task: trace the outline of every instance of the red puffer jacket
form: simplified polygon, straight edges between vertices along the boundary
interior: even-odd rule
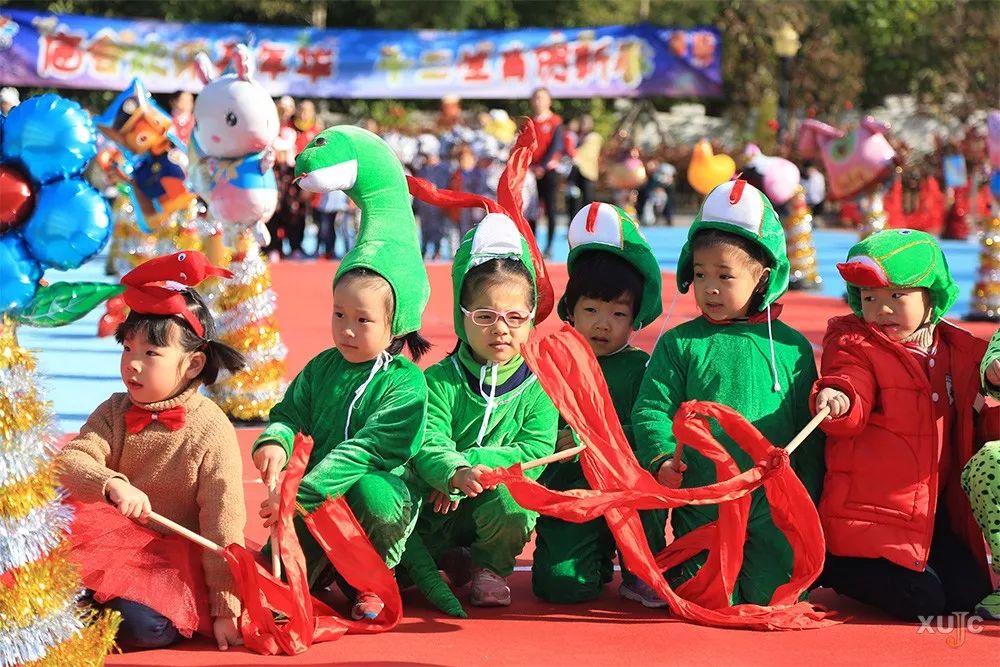
[[[989,577],[984,540],[959,481],[962,468],[987,438],[997,439],[998,408],[981,409],[979,366],[988,343],[943,320],[938,324],[932,358],[944,356],[951,371],[955,418],[951,435],[950,470],[947,480],[939,480],[942,439],[939,434],[933,399],[949,400],[934,393],[921,363],[903,346],[894,342],[853,314],[831,319],[825,336],[820,378],[816,383],[809,403],[815,412],[815,393],[829,386],[845,393],[852,403],[848,414],[821,424],[827,434],[825,482],[819,508],[829,551],[834,555],[885,559],[911,570],[924,571],[928,560],[939,494],[942,488],[952,529],[977,554],[982,554],[983,575]]]

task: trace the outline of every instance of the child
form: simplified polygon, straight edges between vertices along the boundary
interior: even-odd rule
[[[356,175],[339,184],[363,211],[358,241],[339,266],[333,282],[332,334],[336,346],[313,357],[291,383],[283,400],[270,411],[269,425],[253,445],[253,461],[268,485],[289,459],[296,432],[313,436],[314,448],[299,488],[296,501],[311,512],[329,498],[344,497],[375,548],[391,569],[398,563],[416,518],[416,509],[404,482],[396,473],[411,458],[422,441],[428,393],[421,369],[400,354],[405,343],[417,360],[429,346],[417,331],[429,296],[429,284],[418,243],[416,227],[401,165],[381,138],[359,128],[340,126],[323,131],[297,159],[296,168],[305,189],[329,186],[311,179],[333,173],[346,159],[356,160]],[[326,588],[337,576],[321,548],[298,517],[295,525],[306,559],[309,587],[316,592]],[[354,619],[375,619],[385,606],[373,592],[359,591],[351,612]],[[275,522],[276,501],[269,499],[261,505],[266,527]]]
[[[667,332],[657,343],[637,397],[632,420],[638,460],[667,488],[696,487],[717,482],[714,465],[691,448],[683,448],[682,464],[675,468],[672,459],[676,447],[671,420],[681,402],[694,399],[718,402],[736,409],[778,447],[788,442],[809,422],[808,395],[817,374],[811,346],[804,336],[778,320],[782,307],[774,302],[787,290],[789,271],[783,229],[767,197],[740,179],[717,186],[706,198],[692,226],[678,260],[677,281],[681,294],[691,287],[702,315]],[[760,489],[752,495],[743,567],[733,589],[731,604],[768,605],[776,588],[790,579],[793,555],[790,545],[771,519],[769,503]],[[822,475],[822,437],[814,435],[791,456],[792,467],[814,499],[818,499]],[[679,537],[719,517],[716,506],[679,507],[670,514],[674,535]],[[693,577],[705,561],[702,553],[666,573],[674,589]],[[713,433],[744,471],[754,463],[717,425]]]
[[[446,222],[444,211],[438,207],[428,204],[417,199],[415,203],[417,215],[420,221],[423,255],[425,259],[437,260],[441,258],[441,247],[444,236]],[[416,176],[425,180],[440,188],[447,187],[451,178],[449,166],[440,160],[440,145],[436,138],[432,136],[425,138],[421,138],[420,150],[425,159],[424,163],[416,172]],[[452,247],[452,255],[457,249],[457,245]]]
[[[222,545],[242,544],[245,515],[241,459],[234,429],[223,412],[198,391],[201,384],[212,384],[222,368],[234,373],[245,365],[242,355],[216,339],[215,326],[205,301],[192,289],[175,290],[153,284],[169,280],[195,286],[207,275],[232,275],[213,266],[199,252],[186,251],[148,261],[124,276],[124,299],[132,311],[116,331],[116,338],[123,347],[119,371],[128,391],[114,394],[95,410],[77,436],[60,452],[61,480],[73,498],[84,503],[110,502],[125,516],[144,523],[152,510]],[[169,575],[163,598],[135,600],[102,589],[93,590],[94,600],[122,613],[119,641],[134,648],[159,648],[175,642],[181,633],[189,636],[200,622],[181,622],[177,599],[188,582]],[[227,564],[216,555],[205,551],[202,558],[212,630],[220,650],[242,643],[236,622],[241,608]],[[85,541],[74,550],[73,558],[89,571],[100,571],[103,565],[93,562]],[[111,572],[124,589],[130,577],[164,577],[163,572]],[[96,529],[92,526],[78,526],[73,532]],[[196,599],[204,597],[201,591],[191,591]]]
[[[472,604],[479,606],[508,606],[512,596],[506,579],[513,571],[515,560],[531,536],[537,514],[520,508],[503,486],[486,491],[478,481],[480,470],[528,461],[554,452],[558,412],[520,355],[519,349],[527,340],[534,320],[538,289],[527,245],[511,219],[491,212],[466,236],[453,263],[454,323],[460,341],[452,354],[427,370],[428,414],[425,441],[410,465],[420,480],[432,489],[416,528],[438,562],[463,553],[461,547],[471,547]],[[468,581],[469,574],[446,567],[454,585]],[[536,467],[525,474],[535,478],[543,471]]]
[[[817,411],[828,406],[832,414],[821,426],[828,436],[827,473],[819,509],[829,553],[820,583],[844,594],[880,608],[901,619],[910,620],[957,611],[970,611],[990,590],[982,536],[960,484],[960,475],[976,448],[977,403],[981,404],[978,367],[987,343],[941,319],[959,293],[935,238],[923,232],[900,229],[876,233],[854,246],[838,269],[847,282],[848,300],[855,314],[830,319],[825,339],[821,375],[811,401]]]
[[[654,321],[662,313],[660,270],[652,251],[635,224],[620,208],[595,202],[576,213],[568,229],[570,252],[568,260],[569,282],[559,306],[560,317],[573,325],[588,341],[604,373],[615,408],[627,436],[631,436],[630,422],[633,405],[650,355],[628,343],[632,333]],[[551,602],[571,603],[597,599],[606,583],[612,579],[615,542],[604,519],[578,524],[540,515],[538,520],[532,574],[533,590],[538,597]],[[578,461],[550,465],[539,481],[553,490],[589,488]],[[666,604],[647,585],[623,568],[620,595],[652,608]],[[641,512],[651,550],[656,554],[665,547],[665,510]],[[556,450],[568,449],[576,445],[572,431],[561,422]]]
[[[991,565],[994,573],[1000,575],[1000,439],[985,444],[969,461],[962,473],[962,487],[969,499],[973,513],[991,550]],[[981,365],[982,386],[993,398],[1000,399],[1000,330],[992,338]],[[976,607],[975,613],[987,619],[1000,620],[1000,588],[986,596]],[[989,437],[995,438],[1000,434],[993,432]]]

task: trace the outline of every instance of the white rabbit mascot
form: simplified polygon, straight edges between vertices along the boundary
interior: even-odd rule
[[[197,71],[206,85],[197,98],[194,110],[195,124],[190,144],[191,167],[189,177],[195,189],[208,203],[211,214],[218,221],[242,227],[252,227],[261,244],[266,245],[268,241],[265,223],[272,217],[277,205],[277,187],[273,172],[274,154],[271,146],[279,132],[279,121],[275,105],[266,90],[253,79],[255,63],[249,48],[241,44],[232,52],[235,72],[215,78],[213,65],[206,54],[199,53],[196,59]]]

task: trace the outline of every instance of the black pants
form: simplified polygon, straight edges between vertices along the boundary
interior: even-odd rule
[[[828,554],[824,570],[818,582],[822,586],[832,588],[837,592],[878,608],[902,620],[917,621],[921,616],[926,617],[945,615],[954,612],[971,611],[992,589],[979,563],[966,545],[950,529],[943,506],[939,511],[927,568],[922,572],[911,571],[885,559],[842,557]]]
[[[553,247],[555,232],[555,220],[556,204],[559,188],[559,176],[553,169],[545,172],[541,179],[539,179],[537,185],[540,203],[541,203],[547,220],[547,225],[548,235],[546,241],[546,246],[545,253],[550,254]]]
[[[318,241],[316,253],[317,256],[322,255],[329,259],[335,258],[336,232],[336,222],[339,211],[315,211],[318,229]]]
[[[565,201],[567,214],[571,219],[578,212],[595,201],[595,186],[594,182],[589,180],[581,174],[577,167],[574,166],[568,176]],[[573,186],[578,187],[579,193],[573,192]]]

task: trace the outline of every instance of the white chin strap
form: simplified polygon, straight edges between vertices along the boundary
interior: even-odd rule
[[[373,380],[377,372],[382,369],[388,367],[392,360],[392,356],[387,351],[382,351],[376,358],[369,375],[365,381],[355,390],[353,399],[350,404],[344,430],[344,438],[349,440],[349,430],[351,418],[354,408],[366,389]]]
[[[781,391],[781,385],[779,381],[776,364],[775,351],[772,330],[771,310],[769,302],[766,307],[767,315],[767,324],[770,348],[771,364],[774,380],[773,391],[777,392]]]
[[[479,393],[486,401],[486,406],[483,418],[476,441],[476,445],[480,446],[487,430],[489,422],[494,406],[496,391],[496,387],[499,363],[490,363],[485,365],[481,368],[479,380]],[[488,367],[491,371],[490,391],[488,395],[483,390],[483,385]]]

